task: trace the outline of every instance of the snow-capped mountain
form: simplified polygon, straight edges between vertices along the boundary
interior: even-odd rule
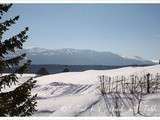
[[[151,60],[153,63],[158,64],[160,61],[158,60]]]
[[[109,52],[100,52],[92,50],[82,50],[69,48],[59,49],[52,49],[36,48],[32,48],[30,49],[24,49],[23,52],[27,53],[28,58],[32,60],[32,64],[57,64],[76,65],[136,65],[149,64],[153,64],[153,62],[151,61],[145,60],[137,56],[132,58],[123,57],[119,55]]]

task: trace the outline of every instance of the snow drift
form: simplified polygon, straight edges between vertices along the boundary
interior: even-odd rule
[[[35,87],[32,92],[34,94],[38,94],[38,96],[37,103],[38,101],[37,107],[38,111],[33,115],[35,116],[112,116],[110,112],[111,111],[108,111],[105,105],[105,101],[100,92],[97,88],[97,86],[99,82],[98,76],[102,75],[113,76],[123,75],[126,76],[134,74],[138,75],[148,73],[155,74],[159,72],[160,70],[160,65],[154,65],[156,66],[142,67],[129,67],[111,70],[90,70],[82,72],[72,72],[49,75],[44,76],[35,78],[36,81],[37,79],[37,83]],[[142,109],[144,116],[159,116],[160,114],[160,102],[159,104],[160,99],[160,95],[158,94],[153,94],[145,96],[143,103],[142,101],[142,106],[147,108],[146,109]],[[132,112],[133,111],[128,108],[124,107],[121,112],[121,116],[132,116]],[[112,104],[113,101],[110,99],[108,99],[108,104]]]

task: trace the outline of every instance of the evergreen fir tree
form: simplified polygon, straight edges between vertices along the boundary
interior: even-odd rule
[[[62,72],[69,72],[70,71],[68,67],[66,65],[64,69]]]
[[[6,86],[7,87],[18,84],[18,80],[17,73],[19,74],[23,74],[27,69],[31,62],[30,60],[21,65],[20,66],[20,62],[25,58],[26,54],[16,55],[16,50],[19,50],[23,48],[23,43],[25,42],[28,37],[26,34],[27,30],[28,32],[28,27],[27,27],[22,31],[16,35],[13,36],[8,39],[3,38],[5,32],[7,32],[11,26],[17,22],[19,18],[19,16],[17,16],[8,20],[2,20],[3,15],[8,12],[8,11],[12,5],[13,4],[0,4],[0,116],[29,116],[33,114],[36,110],[35,108],[36,104],[36,95],[32,96],[31,93],[31,89],[35,86],[35,82],[32,78],[28,80],[16,88],[12,91],[5,92],[1,91],[4,90]],[[12,72],[6,75],[1,74],[7,69],[8,69]]]

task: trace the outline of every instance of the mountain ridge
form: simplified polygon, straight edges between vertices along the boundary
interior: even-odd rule
[[[144,60],[144,59],[138,56],[136,56],[133,58],[124,57],[114,53],[105,51],[98,51],[87,49],[76,49],[70,48],[56,49],[52,49],[40,48],[36,47],[36,48],[25,49],[21,52],[23,52],[27,53],[28,58],[31,59],[33,64],[57,64],[76,65],[134,65],[134,64],[138,65],[149,64],[153,64],[153,62],[148,60]]]

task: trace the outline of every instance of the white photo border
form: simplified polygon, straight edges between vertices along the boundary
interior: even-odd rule
[[[156,3],[160,3],[160,0],[0,0],[0,3],[30,3],[28,4],[39,3],[43,4],[46,3],[68,3],[66,4],[71,3],[80,3],[85,4],[89,3],[90,5],[90,3],[94,4],[105,3],[113,3],[111,4],[125,3],[123,4],[130,3],[134,4],[137,3],[142,3],[149,4]]]
[[[160,4],[160,0],[0,0],[0,4],[6,3],[25,4],[49,4],[47,3],[54,4]],[[76,120],[74,119],[79,120],[136,120],[160,120],[160,117],[88,117],[55,117],[47,117],[43,116],[45,117],[0,117],[0,120]]]

